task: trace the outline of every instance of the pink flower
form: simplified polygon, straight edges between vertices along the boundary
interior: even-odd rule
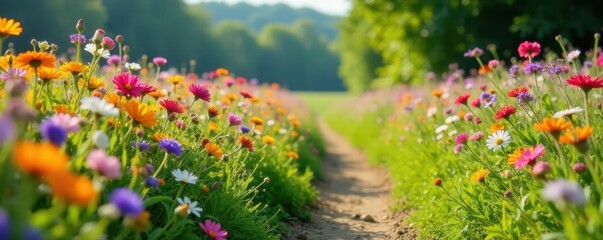
[[[515,163],[515,167],[516,169],[520,169],[528,165],[533,165],[537,159],[545,154],[545,149],[543,145],[539,144],[534,147],[528,149],[523,152],[521,156]]]
[[[160,65],[158,66],[165,65],[167,63],[167,59],[166,59],[162,57],[156,57],[151,61],[156,65]]]
[[[540,53],[541,49],[540,43],[536,42],[532,42],[524,41],[519,45],[518,50],[520,57],[527,58],[532,58],[536,56]]]
[[[470,136],[466,133],[461,133],[456,137],[455,141],[456,139],[456,143],[457,145],[461,145],[465,143],[466,143],[469,137]]]
[[[114,49],[116,44],[115,44],[114,40],[109,37],[104,37],[102,40],[101,44],[102,48],[106,49],[107,50],[112,50]]]
[[[200,228],[207,234],[207,236],[214,240],[227,240],[226,236],[228,235],[228,232],[222,229],[220,224],[216,223],[209,219],[206,219],[204,223],[199,223]]]
[[[456,145],[455,145],[454,149],[454,153],[457,154],[462,150],[462,146],[464,145],[458,144]]]
[[[113,82],[117,91],[124,95],[134,97],[139,97],[142,93],[146,91],[148,85],[141,83],[136,75],[132,75],[128,72],[122,74],[114,76]]]
[[[532,170],[532,174],[537,177],[544,177],[545,174],[549,172],[551,168],[549,163],[544,161],[538,161],[534,166]]]
[[[480,130],[479,132],[477,132],[471,135],[469,138],[470,141],[477,141],[481,140],[482,136],[483,138],[483,134]]]
[[[91,151],[86,160],[89,168],[99,172],[103,175],[110,179],[118,179],[121,175],[121,163],[117,157],[107,155],[104,150],[100,149],[96,149]]]
[[[234,81],[232,78],[228,78],[224,80],[224,84],[228,87],[232,87],[230,86],[234,85],[235,82]]]
[[[190,85],[189,86],[189,91],[194,95],[196,99],[200,99],[207,102],[210,102],[211,98],[211,94],[210,94],[209,90],[200,84],[192,84]]]
[[[228,115],[228,119],[230,126],[237,126],[241,124],[242,122],[242,118],[232,113],[229,113]]]
[[[61,126],[66,130],[69,132],[75,132],[79,131],[79,124],[80,120],[78,117],[67,114],[60,113],[50,117],[50,121],[51,121],[55,124]]]

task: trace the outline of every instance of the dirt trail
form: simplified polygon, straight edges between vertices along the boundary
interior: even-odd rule
[[[292,231],[284,235],[282,239],[308,239],[312,240],[333,239],[343,239],[347,240],[360,239],[413,239],[412,233],[408,227],[401,226],[400,222],[406,215],[402,213],[393,213],[389,210],[391,185],[386,170],[373,167],[369,165],[365,156],[362,152],[352,146],[342,137],[329,128],[323,121],[319,120],[319,124],[325,140],[327,152],[322,164],[324,180],[315,184],[319,194],[317,207],[312,210],[312,219],[307,223],[291,223]]]

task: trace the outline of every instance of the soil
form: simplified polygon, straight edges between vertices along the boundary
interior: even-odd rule
[[[283,234],[282,239],[288,240],[297,239],[303,240],[342,239],[348,240],[361,239],[416,239],[415,235],[411,228],[401,223],[409,212],[393,212],[388,208],[392,203],[390,197],[391,185],[387,171],[384,169],[370,166],[363,152],[355,148],[342,137],[329,128],[323,121],[318,121],[325,140],[327,153],[322,164],[323,180],[316,182],[315,186],[318,192],[318,205],[311,209],[312,217],[309,222],[291,222],[287,224],[291,231]]]

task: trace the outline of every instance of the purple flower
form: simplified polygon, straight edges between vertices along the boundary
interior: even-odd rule
[[[107,60],[107,64],[110,65],[118,65],[120,63],[120,59],[118,55],[111,55]]]
[[[15,134],[15,126],[13,120],[7,115],[2,115],[4,116],[0,116],[0,144],[2,144],[7,141],[13,138]]]
[[[118,208],[122,214],[133,217],[136,217],[144,211],[144,204],[139,195],[131,190],[126,188],[118,188],[113,191],[110,196],[110,202]]]
[[[156,65],[157,65],[161,66],[166,64],[167,63],[167,59],[166,59],[162,57],[156,57],[154,58],[153,58],[152,62]]]
[[[11,228],[10,219],[8,215],[4,209],[0,207],[0,240],[6,240],[10,239],[10,234]]]
[[[230,126],[236,126],[240,125],[242,121],[241,117],[238,116],[232,113],[229,113],[228,115],[228,119]]]
[[[206,219],[204,223],[199,223],[200,228],[207,234],[207,236],[214,240],[226,240],[226,238],[228,234],[228,232],[222,229],[220,224],[216,223],[209,219]]]
[[[241,125],[240,128],[241,132],[245,134],[246,133],[250,132],[250,128],[244,125]]]
[[[485,103],[484,107],[488,107],[492,105],[496,102],[496,94],[491,94],[487,92],[483,92],[480,96],[480,100]]]
[[[522,92],[517,95],[518,102],[520,105],[524,105],[535,100],[534,96],[528,92]]]
[[[118,179],[121,175],[121,161],[117,157],[111,156],[106,154],[104,150],[100,149],[96,149],[91,151],[86,160],[89,168],[96,171],[100,172],[104,176],[110,179]]]
[[[534,74],[539,73],[543,71],[544,71],[544,69],[540,63],[536,62],[535,63],[531,63],[527,65],[524,69],[524,73],[529,74]]]
[[[147,186],[152,187],[158,187],[159,185],[159,183],[157,179],[153,177],[149,176],[147,177],[146,177],[144,181]]]
[[[167,152],[176,156],[177,156],[181,155],[182,151],[182,148],[179,142],[173,139],[161,139],[159,142],[159,147],[163,149]]]
[[[517,77],[517,75],[516,74],[519,69],[519,66],[517,65],[513,65],[509,70],[509,75],[512,77]]]
[[[132,141],[131,146],[134,148],[139,147],[137,148],[141,151],[145,151],[149,149],[150,147],[150,143],[146,141],[141,141],[137,143],[136,141]]]
[[[67,130],[63,127],[55,123],[49,119],[45,119],[40,125],[39,130],[43,138],[49,141],[55,145],[60,147],[63,143],[64,144],[67,139]]]
[[[258,79],[254,78],[250,79],[250,85],[255,86],[257,86],[259,83]]]
[[[19,68],[9,68],[5,71],[2,71],[0,74],[0,79],[5,80],[3,81],[16,80],[23,80],[27,75],[27,74],[26,70]]]
[[[86,37],[82,34],[79,35],[79,40],[78,38],[78,34],[72,34],[71,33],[70,38],[71,43],[76,44],[82,44],[86,42]]]
[[[572,181],[568,181],[564,179],[560,179],[558,180],[546,183],[542,192],[542,197],[546,200],[554,202],[561,204],[566,203],[573,203],[577,205],[583,205],[586,201],[583,191],[581,187],[578,183]]]
[[[75,132],[79,131],[79,121],[80,121],[78,117],[69,115],[70,114],[58,113],[60,114],[56,114],[49,118],[54,124],[61,126],[68,132]]]
[[[477,48],[471,49],[469,49],[465,54],[464,52],[464,57],[476,57],[480,56],[484,53],[482,49],[475,47]]]
[[[559,74],[563,72],[563,67],[558,65],[552,65],[548,64],[546,68],[549,74],[551,75],[555,75]]]

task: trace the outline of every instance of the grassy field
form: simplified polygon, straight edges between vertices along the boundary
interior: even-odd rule
[[[310,108],[314,113],[321,115],[327,112],[347,98],[351,96],[346,92],[295,92],[295,94],[301,98]]]

